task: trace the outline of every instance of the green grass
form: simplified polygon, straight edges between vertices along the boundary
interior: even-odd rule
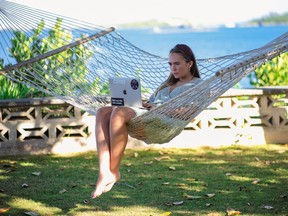
[[[94,188],[94,184],[97,178],[97,154],[93,152],[69,155],[14,156],[0,157],[0,214],[5,215],[22,215],[26,212],[34,212],[40,215],[65,215],[130,216],[158,216],[170,212],[172,216],[181,215],[226,215],[228,207],[241,212],[242,215],[288,215],[288,145],[265,145],[252,147],[242,146],[236,146],[217,148],[206,147],[194,149],[130,149],[126,150],[121,169],[122,178],[111,191],[94,200],[90,199],[90,194]],[[176,205],[178,201],[183,201],[183,205]],[[269,205],[273,209],[267,209]],[[188,198],[185,194],[193,197]]]

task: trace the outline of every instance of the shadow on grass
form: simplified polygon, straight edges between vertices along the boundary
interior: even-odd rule
[[[225,215],[227,208],[232,208],[241,212],[241,215],[287,215],[288,167],[288,157],[287,145],[269,145],[256,147],[230,147],[226,148],[172,149],[127,150],[123,159],[121,170],[122,178],[109,193],[104,194],[99,198],[91,200],[90,196],[97,178],[97,155],[91,152],[77,155],[66,155],[24,156],[2,157],[0,161],[0,208],[10,208],[5,214],[10,215],[21,215],[25,212],[36,212],[42,215],[153,215],[160,215],[166,212],[170,212],[174,215]]]

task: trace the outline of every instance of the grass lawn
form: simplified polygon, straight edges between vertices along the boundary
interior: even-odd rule
[[[97,178],[97,152],[63,155],[14,156],[0,157],[0,215],[75,215],[119,216],[202,215],[218,216],[223,215],[288,215],[288,145],[262,145],[253,147],[241,146],[236,146],[216,148],[205,147],[193,149],[130,149],[126,150],[121,169],[122,178],[109,193],[104,194],[99,198],[92,200],[90,196]]]

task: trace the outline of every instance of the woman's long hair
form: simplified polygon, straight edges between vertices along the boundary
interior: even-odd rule
[[[199,69],[198,68],[195,56],[193,52],[190,47],[184,44],[177,44],[175,47],[170,50],[169,54],[176,53],[182,55],[185,60],[187,63],[191,61],[193,62],[193,63],[190,69],[190,73],[191,73],[193,77],[201,78]],[[172,73],[171,72],[169,76],[167,79],[156,91],[156,93],[162,89],[166,87],[174,84],[178,82],[179,79],[174,77]]]

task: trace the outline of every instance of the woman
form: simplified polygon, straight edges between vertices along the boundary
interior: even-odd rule
[[[98,197],[103,193],[110,191],[115,183],[120,179],[120,174],[119,170],[122,157],[127,144],[128,138],[127,124],[131,119],[140,114],[148,111],[178,95],[190,87],[200,82],[200,74],[197,66],[196,59],[191,49],[187,45],[179,44],[170,50],[168,62],[170,67],[171,72],[168,78],[156,91],[150,98],[147,103],[143,103],[143,107],[147,109],[140,109],[128,107],[103,107],[98,110],[96,118],[96,138],[99,166],[99,173],[96,185],[96,189],[92,192],[91,197],[94,198]]]

